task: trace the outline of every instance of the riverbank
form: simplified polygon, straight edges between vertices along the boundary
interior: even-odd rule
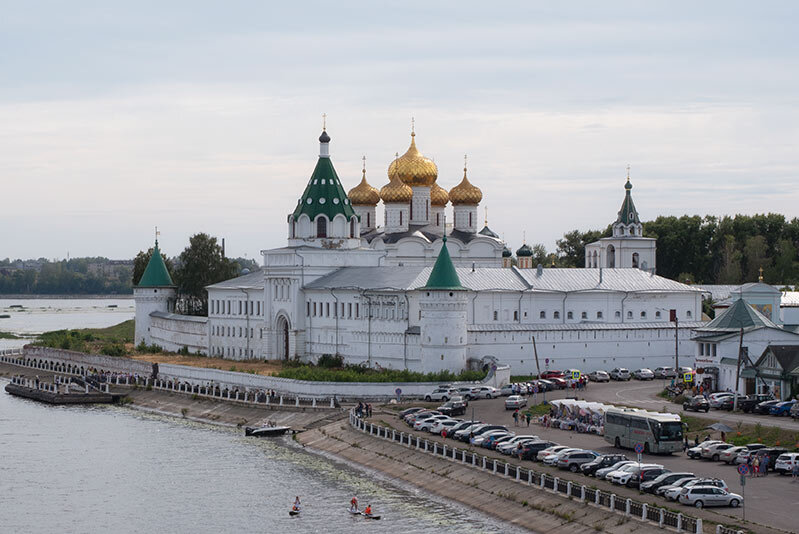
[[[296,440],[304,447],[331,455],[410,483],[432,493],[460,503],[517,526],[538,533],[551,532],[580,534],[602,532],[617,534],[663,532],[660,528],[569,499],[557,496],[537,488],[532,488],[465,465],[440,458],[394,443],[384,441],[356,431],[350,427],[345,419],[324,425],[298,435]]]

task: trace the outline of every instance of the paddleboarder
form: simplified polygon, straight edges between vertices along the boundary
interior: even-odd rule
[[[351,506],[350,511],[355,512],[359,511],[358,510],[358,502],[357,497],[353,496],[353,498],[351,500]]]
[[[299,496],[296,496],[295,499],[294,503],[292,507],[292,511],[299,512],[301,509],[301,504]]]
[[[372,514],[371,504],[367,504],[367,506],[364,511],[364,515],[369,516],[373,515]]]

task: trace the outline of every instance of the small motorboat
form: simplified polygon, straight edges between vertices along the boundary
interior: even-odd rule
[[[273,437],[282,435],[291,430],[291,428],[286,426],[262,426],[260,427],[245,427],[245,436],[264,437]]]

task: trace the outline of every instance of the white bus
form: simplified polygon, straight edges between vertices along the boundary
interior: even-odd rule
[[[669,453],[682,450],[683,444],[683,424],[678,414],[657,413],[634,409],[608,408],[605,413],[604,438],[617,448],[635,448],[636,444],[642,444],[644,453]]]

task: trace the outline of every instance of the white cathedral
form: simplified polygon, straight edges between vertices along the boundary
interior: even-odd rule
[[[674,364],[675,344],[682,364],[693,364],[694,350],[690,330],[702,324],[701,290],[655,275],[656,240],[642,236],[642,225],[634,205],[628,173],[623,204],[613,228],[613,235],[586,246],[585,268],[550,268],[532,264],[532,249],[524,243],[516,252],[516,262],[498,235],[486,226],[478,230],[477,211],[483,194],[466,176],[448,191],[439,185],[436,163],[419,153],[413,132],[409,149],[388,166],[388,183],[379,190],[367,183],[365,167],[360,183],[346,193],[330,159],[330,136],[323,130],[317,164],[293,212],[287,216],[287,247],[264,250],[261,270],[208,286],[208,317],[191,317],[173,313],[175,290],[157,247],[134,294],[136,301],[136,343],[157,344],[167,350],[182,350],[230,359],[296,359],[315,362],[321,355],[342,355],[347,363],[426,372],[475,368],[493,362],[510,365],[514,374],[534,373],[545,368],[577,368],[583,370],[649,367]],[[385,213],[382,227],[376,219],[376,207],[382,200]],[[670,320],[670,312],[677,314],[679,329]],[[444,217],[450,203],[452,215]]]

